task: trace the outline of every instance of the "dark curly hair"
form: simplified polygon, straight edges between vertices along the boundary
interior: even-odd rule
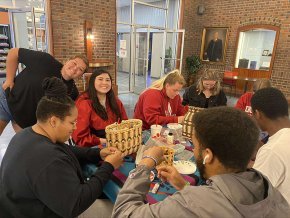
[[[283,93],[279,90],[275,88],[271,87],[267,88],[264,88],[257,91],[253,96],[251,100],[251,104],[253,113],[255,113],[255,109],[256,110],[263,112],[265,116],[269,118],[270,119],[274,120],[280,117],[282,117],[289,116],[288,107],[288,103],[286,98]]]
[[[64,120],[66,116],[69,116],[71,109],[76,106],[75,105],[74,101],[67,95],[67,87],[63,82],[61,79],[54,77],[48,78],[48,77],[44,79],[42,83],[42,87],[44,91],[44,95],[40,100],[37,106],[36,113],[36,117],[38,121],[45,122],[49,117],[54,116],[58,117],[62,120]]]
[[[112,83],[112,78],[108,71],[102,70],[95,70],[92,74],[90,78],[87,92],[89,96],[89,97],[92,101],[92,104],[95,111],[97,115],[98,115],[104,120],[108,120],[108,117],[106,109],[99,101],[98,97],[97,96],[97,91],[95,88],[95,81],[96,77],[104,73],[109,75],[111,81]],[[106,94],[109,105],[113,112],[116,116],[116,120],[117,122],[120,118],[121,120],[121,113],[117,103],[115,95],[112,89],[112,87],[107,94]]]
[[[200,144],[201,150],[209,148],[218,159],[226,168],[244,171],[247,167],[247,165],[251,157],[258,142],[259,134],[258,128],[254,121],[243,111],[228,107],[213,107],[195,114],[193,118],[193,123],[195,130],[195,135]]]

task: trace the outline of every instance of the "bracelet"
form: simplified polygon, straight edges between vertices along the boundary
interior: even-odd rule
[[[143,159],[148,158],[153,160],[155,164],[154,169],[157,165],[157,161],[154,157],[147,155],[146,155],[141,158]]]

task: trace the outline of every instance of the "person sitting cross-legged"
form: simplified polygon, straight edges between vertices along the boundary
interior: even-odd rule
[[[144,156],[137,167],[130,174],[118,196],[114,208],[112,218],[127,217],[157,217],[162,218],[187,217],[289,217],[290,211],[290,207],[285,199],[278,190],[274,188],[265,176],[259,172],[253,169],[247,170],[247,165],[258,141],[259,131],[254,121],[245,113],[234,108],[226,107],[215,107],[196,113],[193,117],[193,126],[192,141],[194,145],[194,154],[199,172],[201,176],[207,179],[207,185],[197,186],[187,186],[184,179],[173,166],[165,166],[158,169],[159,176],[163,181],[167,181],[179,191],[160,202],[150,205],[145,203],[145,197],[150,187],[150,182],[149,177],[151,169],[161,162],[163,157],[163,150],[157,146],[151,148],[144,152]]]

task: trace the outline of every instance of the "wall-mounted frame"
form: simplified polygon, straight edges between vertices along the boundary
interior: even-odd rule
[[[274,62],[275,58],[275,54],[278,41],[280,28],[276,26],[262,24],[262,25],[255,24],[257,25],[252,25],[240,27],[237,32],[237,41],[236,50],[235,63],[234,68],[242,70],[245,72],[245,70],[255,70],[255,77],[259,78],[267,77],[265,78],[270,78],[272,69]],[[251,66],[251,62],[256,62],[255,67]],[[246,75],[250,77],[250,74]]]
[[[228,28],[226,27],[205,27],[203,30],[201,47],[201,51],[200,56],[201,60],[205,62],[209,62],[211,64],[224,64],[225,62],[226,50],[227,46],[228,34]]]

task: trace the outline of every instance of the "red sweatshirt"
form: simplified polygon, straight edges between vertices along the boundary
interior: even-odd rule
[[[89,98],[87,93],[83,93],[85,94],[80,95],[76,102],[76,106],[78,110],[77,129],[73,132],[72,137],[76,144],[83,147],[88,147],[95,146],[100,144],[100,138],[93,134],[91,129],[98,130],[104,130],[106,126],[118,121],[117,120],[116,115],[112,112],[107,99],[106,104],[106,109],[108,116],[108,120],[104,120],[100,117],[96,113],[93,108],[92,102]],[[122,120],[128,119],[125,109],[121,101],[117,98],[116,100],[121,113]]]
[[[244,94],[238,99],[238,100],[235,106],[235,108],[242,109],[240,110],[246,111],[244,112],[248,113],[248,115],[252,116],[251,97],[252,99],[253,93],[249,92],[248,92]]]
[[[164,125],[168,123],[178,123],[178,116],[183,116],[186,112],[186,108],[182,105],[182,101],[179,95],[178,95],[173,99],[168,98],[166,94],[165,89],[161,90],[152,89],[148,89],[141,94],[137,103],[136,104],[134,114],[134,118],[143,120],[143,130],[150,129],[150,126],[157,123],[157,124]],[[169,103],[170,107],[168,108]]]

